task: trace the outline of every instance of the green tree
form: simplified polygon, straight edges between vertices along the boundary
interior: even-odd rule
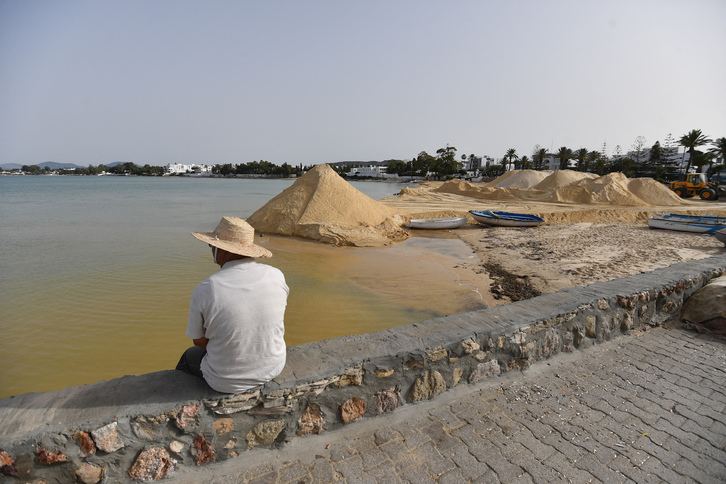
[[[605,170],[607,166],[607,162],[606,158],[601,156],[601,157],[596,160],[595,163],[597,171],[597,174],[601,176],[605,173]]]
[[[642,136],[637,136],[631,148],[632,152],[632,157],[637,170],[641,170],[648,167],[644,166],[648,159],[648,152],[646,148],[646,139]]]
[[[516,149],[512,148],[511,148],[506,151],[504,158],[507,162],[505,169],[507,172],[510,168],[509,167],[510,164],[513,165],[514,161],[518,160],[519,158],[518,154],[516,153]]]
[[[714,147],[709,150],[709,152],[714,154],[717,159],[720,159],[722,163],[726,160],[726,137],[722,137],[713,141]]]
[[[544,160],[547,154],[547,150],[543,148],[538,145],[536,145],[533,151],[533,168],[536,170],[542,170],[544,166]]]
[[[433,171],[433,166],[437,159],[425,151],[421,151],[412,161],[412,165],[413,173],[417,173],[421,176],[426,176],[429,171]]]
[[[408,170],[408,166],[405,162],[398,160],[392,160],[387,163],[387,170],[386,170],[388,174],[393,174],[401,176]]]
[[[585,171],[589,172],[591,167],[595,165],[598,162],[596,161],[602,157],[601,153],[597,151],[590,151],[587,156],[587,158],[585,164]]]
[[[39,166],[35,165],[22,165],[21,170],[22,172],[36,175],[40,173],[41,170]]]
[[[520,159],[520,165],[522,170],[527,170],[531,169],[532,165],[532,161],[530,159],[527,155],[523,155]]]
[[[560,160],[560,170],[564,170],[569,168],[569,162],[573,157],[573,151],[569,148],[565,147],[561,147],[558,151],[557,156]]]
[[[485,173],[487,177],[496,177],[500,176],[506,172],[506,160],[502,159],[500,164],[492,164],[486,168]]]
[[[680,138],[679,143],[684,149],[688,149],[689,158],[683,178],[683,180],[688,173],[695,154],[696,148],[711,143],[710,139],[703,135],[700,129],[695,129]],[[685,156],[685,150],[684,152],[684,158]]]
[[[585,171],[588,154],[588,150],[585,148],[579,148],[574,154],[574,156],[577,161],[577,171]]]
[[[455,156],[457,151],[455,147],[446,145],[448,147],[438,149],[434,169],[433,171],[437,172],[439,177],[448,177],[458,172],[461,167],[461,163],[456,160]]]

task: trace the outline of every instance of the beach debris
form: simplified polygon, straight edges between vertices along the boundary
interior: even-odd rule
[[[541,295],[540,291],[534,288],[530,282],[528,277],[520,277],[504,269],[501,264],[493,262],[488,262],[483,264],[484,269],[489,273],[489,277],[494,281],[491,284],[491,291],[496,299],[508,298],[513,302],[532,298]]]

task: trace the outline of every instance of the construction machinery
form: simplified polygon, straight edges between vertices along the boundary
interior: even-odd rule
[[[716,183],[709,183],[705,174],[701,173],[688,174],[685,181],[675,181],[670,183],[670,188],[677,196],[684,198],[698,196],[704,200],[716,200],[719,196],[719,192],[724,195],[722,188]]]

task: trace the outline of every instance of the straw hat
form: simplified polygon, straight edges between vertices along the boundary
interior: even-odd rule
[[[196,238],[213,246],[231,253],[252,257],[272,257],[272,253],[268,250],[258,245],[254,244],[254,228],[243,219],[236,217],[223,217],[217,227],[211,232],[192,232],[191,234]]]

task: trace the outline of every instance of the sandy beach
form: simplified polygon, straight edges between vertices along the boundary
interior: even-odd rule
[[[628,179],[619,172],[601,176],[567,170],[551,172],[512,171],[489,183],[471,183],[459,180],[403,185],[398,196],[373,201],[355,190],[328,167],[319,166],[247,219],[259,232],[298,237],[325,242],[326,250],[349,251],[351,247],[369,247],[362,251],[353,249],[360,260],[346,273],[338,276],[356,280],[362,287],[416,308],[447,314],[503,304],[570,287],[605,281],[722,253],[726,248],[711,235],[649,229],[647,221],[652,214],[669,213],[726,215],[726,201],[707,202],[696,199],[680,199],[664,185],[648,178]],[[492,227],[478,223],[468,214],[468,210],[500,210],[538,215],[546,221],[542,226],[529,228]],[[471,249],[471,257],[449,257],[430,251],[408,248],[401,241],[425,232],[434,237],[457,237]],[[408,219],[468,216],[468,225],[449,231],[415,231],[406,227]]]
[[[383,199],[383,203],[416,216],[463,216],[470,210],[499,210],[535,214],[545,219],[545,224],[534,228],[490,227],[470,220],[467,226],[450,232],[471,247],[478,257],[478,261],[467,268],[476,273],[489,273],[485,266],[491,265],[500,266],[504,272],[512,275],[520,285],[528,286],[540,293],[549,293],[568,287],[581,286],[653,270],[680,262],[700,259],[722,253],[726,248],[711,235],[650,229],[647,224],[648,216],[661,213],[712,214],[726,217],[726,201],[707,202],[696,199],[680,200],[678,205],[652,206],[623,206],[582,203],[551,203],[528,200],[489,200],[435,191],[444,184],[437,182],[429,182],[420,187],[418,196]],[[497,304],[510,301],[510,297],[493,294]],[[498,284],[495,276],[489,281],[496,288]]]

